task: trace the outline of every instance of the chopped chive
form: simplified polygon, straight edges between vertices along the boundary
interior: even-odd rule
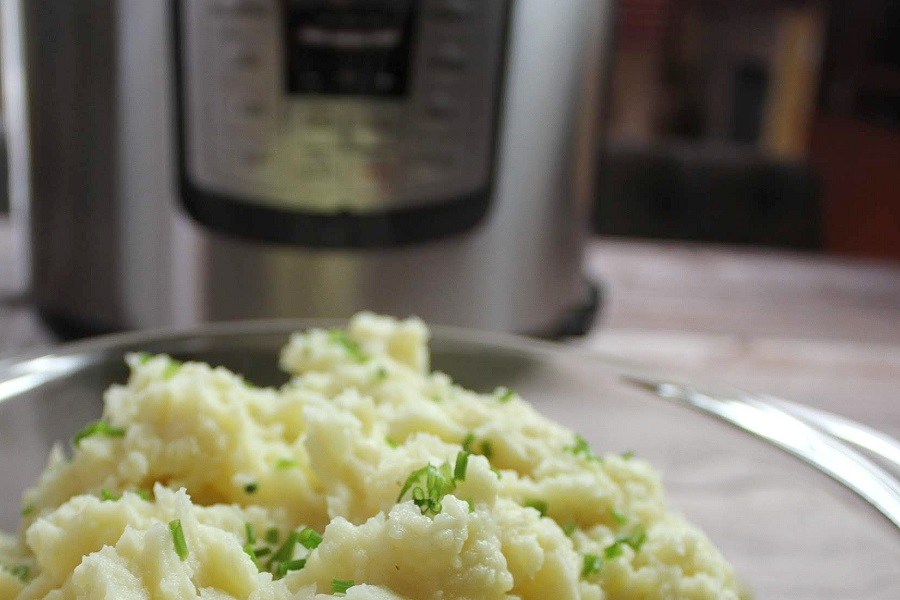
[[[186,560],[189,553],[183,531],[181,521],[177,519],[169,522],[169,527],[173,540],[175,550],[177,554],[182,561]]]
[[[457,455],[455,463],[453,478],[457,481],[465,481],[469,453],[465,451],[460,451]]]
[[[292,559],[297,540],[297,531],[291,531],[288,535],[285,541],[278,549],[273,556],[271,560],[272,563],[280,562],[284,562]]]
[[[267,530],[265,536],[266,541],[271,544],[276,544],[279,542],[280,534],[279,530],[273,527]]]
[[[290,458],[279,458],[275,464],[276,469],[280,470],[284,470],[300,466],[297,460]]]
[[[619,556],[623,553],[622,545],[620,541],[617,541],[604,548],[604,557],[608,559],[613,558]]]
[[[574,445],[564,447],[564,450],[578,456],[582,456],[590,460],[602,461],[601,457],[595,453],[588,442],[579,434],[575,434],[574,439]]]
[[[306,548],[311,550],[319,546],[323,539],[321,535],[313,529],[308,527],[306,527],[298,533],[297,539],[301,545],[302,545]]]
[[[290,571],[302,570],[306,564],[306,559],[296,559],[278,563],[276,576],[283,577]]]
[[[621,541],[633,548],[635,552],[639,551],[646,540],[646,530],[641,526],[636,526],[632,533]]]
[[[329,330],[329,337],[331,341],[343,347],[351,358],[358,362],[363,362],[367,360],[368,356],[361,348],[357,342],[351,338],[346,330],[336,328]]]
[[[162,376],[164,380],[167,380],[174,376],[182,367],[182,362],[174,359],[170,359],[163,372]]]
[[[480,445],[480,453],[486,458],[490,460],[493,455],[493,448],[492,443],[488,440],[483,440]]]
[[[99,420],[88,424],[73,436],[73,445],[77,447],[83,439],[93,436],[120,437],[124,437],[127,431],[123,428],[114,426],[103,420]]]
[[[259,558],[266,556],[272,553],[272,549],[266,546],[263,546],[253,549],[255,556]]]
[[[249,556],[259,571],[260,567],[258,559],[258,556],[256,552],[252,547],[250,543],[246,543],[243,547],[243,551]]]
[[[17,578],[24,583],[27,583],[30,575],[30,565],[16,565],[10,569],[11,574]]]
[[[548,506],[547,502],[539,499],[529,499],[524,502],[523,506],[533,508],[539,512],[542,517],[546,515],[548,510]]]
[[[501,386],[495,389],[494,394],[501,403],[507,402],[513,398],[516,394],[514,391],[506,387]]]
[[[34,502],[30,502],[24,506],[21,510],[21,516],[25,517],[35,512],[37,508],[36,504]]]
[[[148,501],[148,502],[152,500],[152,494],[151,490],[144,488],[136,488],[133,493],[137,495],[143,500]]]
[[[473,431],[469,431],[461,442],[461,446],[464,451],[468,452],[472,452],[472,445],[475,440],[475,435]]]
[[[251,545],[256,543],[257,540],[254,525],[249,522],[245,522],[245,532],[247,544]]]
[[[353,580],[345,579],[333,578],[331,584],[332,594],[345,594],[349,588],[355,585]]]
[[[565,535],[571,536],[577,528],[577,524],[574,520],[561,525],[561,528]]]
[[[598,572],[602,565],[602,559],[595,554],[589,554],[591,553],[583,555],[583,567],[581,573],[581,578],[587,578],[591,575]]]
[[[400,445],[398,441],[396,439],[389,435],[388,434],[385,438],[385,443],[392,448],[396,448]]]
[[[468,507],[468,512],[471,513],[475,511],[475,504],[473,499],[471,498],[466,498],[465,501],[467,503]]]
[[[623,525],[628,522],[628,517],[623,513],[616,508],[612,508],[611,513],[613,518],[618,524]]]
[[[148,352],[137,352],[136,356],[138,364],[143,365],[148,363],[152,359],[154,355]]]
[[[429,464],[422,468],[414,471],[410,474],[402,487],[396,501],[400,503],[409,491],[413,503],[420,508],[422,514],[438,515],[442,510],[441,498],[455,489],[456,485],[449,462],[446,462],[439,466]]]
[[[633,450],[629,450],[622,453],[621,456],[624,460],[630,460],[635,456],[635,452]]]
[[[387,369],[383,366],[379,366],[376,370],[375,375],[376,380],[383,380],[387,378],[388,374]]]
[[[256,482],[250,482],[244,486],[244,491],[248,494],[252,494],[257,492],[258,490],[258,483]]]
[[[116,501],[121,498],[121,494],[116,494],[108,489],[104,487],[101,491],[101,500],[106,501]]]

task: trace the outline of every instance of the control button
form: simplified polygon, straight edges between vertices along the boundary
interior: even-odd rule
[[[466,53],[460,45],[450,43],[440,47],[436,53],[432,56],[430,61],[434,66],[454,70],[460,70],[464,68],[468,62],[468,58]]]
[[[332,176],[333,170],[331,151],[329,148],[309,148],[297,157],[295,164],[297,177],[305,183],[320,183],[328,180]]]
[[[310,125],[299,132],[298,136],[302,142],[316,145],[331,146],[337,146],[341,137],[336,129],[332,125],[316,126]]]
[[[310,93],[314,93],[321,92],[324,88],[324,80],[322,75],[319,71],[304,70],[297,75],[300,88]]]
[[[352,127],[349,133],[350,141],[353,146],[358,149],[366,152],[370,152],[379,146],[384,141],[384,137],[380,132],[373,128],[363,124]]]
[[[435,155],[421,158],[412,162],[409,169],[409,182],[414,185],[433,185],[444,181],[448,173],[453,167],[453,157],[449,155]]]
[[[268,3],[261,0],[216,0],[210,6],[213,13],[232,15],[255,16],[261,16],[270,13]]]
[[[440,0],[434,4],[431,12],[437,17],[459,19],[469,17],[474,11],[473,1],[469,0]]]
[[[428,95],[426,102],[426,108],[428,113],[433,116],[442,117],[448,117],[453,115],[456,111],[458,105],[450,95],[444,92],[435,92]]]
[[[225,98],[224,103],[225,119],[231,123],[242,124],[249,124],[263,120],[271,115],[271,111],[269,105],[261,98],[234,96]]]
[[[266,151],[263,147],[250,144],[223,144],[219,149],[219,164],[222,171],[228,176],[248,179],[254,177],[265,161],[267,157]]]
[[[387,72],[377,72],[374,76],[373,83],[376,91],[381,92],[387,92],[395,88],[396,82],[396,77],[393,73]]]
[[[257,44],[252,43],[250,35],[255,30],[237,31],[230,35],[223,31],[220,37],[219,48],[217,59],[221,71],[232,76],[251,76],[264,73],[273,62],[271,52]]]
[[[396,157],[380,156],[371,159],[366,162],[366,173],[369,180],[373,181],[381,192],[382,196],[389,196],[394,194],[397,187],[400,172],[399,163]]]
[[[260,54],[257,50],[241,45],[236,44],[229,49],[229,56],[227,56],[227,66],[232,70],[241,72],[248,71],[253,71],[259,68],[262,63],[262,58]]]

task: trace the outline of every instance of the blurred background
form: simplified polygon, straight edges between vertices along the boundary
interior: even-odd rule
[[[422,316],[432,322],[562,337],[632,328],[900,341],[900,0],[571,0],[557,4],[534,0],[180,0],[158,4],[116,0],[72,5],[5,0],[3,41],[8,161],[0,159],[0,213],[9,210],[7,174],[29,221],[4,228],[0,277],[7,289],[24,263],[28,282],[10,296],[65,336],[246,318],[346,316],[361,309]],[[18,233],[30,263],[12,255]],[[785,312],[789,300],[815,309]]]
[[[601,167],[593,227],[601,234],[779,246],[858,256],[900,258],[900,4],[891,0],[621,0],[619,13],[606,149]]]
[[[607,94],[601,109],[607,126],[598,167],[592,226],[595,234],[646,239],[671,239],[784,247],[835,254],[900,260],[900,1],[884,0],[618,0]],[[6,159],[0,161],[0,192],[6,190]],[[8,211],[8,197],[0,193],[0,212]]]

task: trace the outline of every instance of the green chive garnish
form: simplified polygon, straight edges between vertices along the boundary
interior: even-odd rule
[[[101,500],[106,501],[116,501],[121,498],[121,494],[116,494],[108,489],[104,488],[101,491]]]
[[[291,531],[288,535],[285,541],[274,554],[271,560],[272,563],[276,563],[285,562],[292,559],[297,540],[297,531]]]
[[[460,451],[457,455],[455,463],[453,478],[457,481],[465,481],[469,453],[465,451]]]
[[[167,380],[174,376],[182,367],[182,362],[174,359],[170,359],[162,375],[163,379]]]
[[[11,568],[10,571],[12,574],[14,576],[24,583],[27,583],[30,575],[30,569],[29,565],[18,565]]]
[[[353,580],[334,578],[331,583],[332,594],[345,594],[349,588],[353,586],[354,582]]]
[[[483,440],[480,445],[480,453],[486,458],[490,460],[493,455],[493,448],[492,443],[488,440]]]
[[[329,337],[331,341],[343,347],[351,358],[358,362],[363,362],[368,359],[368,355],[364,352],[356,341],[352,339],[346,331],[342,329],[331,329],[329,332]]]
[[[494,394],[501,403],[507,402],[513,398],[517,393],[506,387],[499,387],[495,389]]]
[[[646,540],[646,532],[644,528],[640,526],[637,526],[628,537],[622,540],[625,543],[633,548],[635,552],[639,551]]]
[[[608,559],[620,556],[623,552],[622,546],[621,542],[617,541],[612,544],[604,548],[604,557]]]
[[[539,512],[542,517],[546,515],[548,510],[548,506],[547,502],[539,499],[529,499],[524,502],[524,506],[533,508]]]
[[[300,531],[297,537],[297,541],[306,548],[311,550],[319,546],[323,539],[321,535],[313,529],[306,526],[304,529]]]
[[[276,544],[279,542],[280,534],[279,530],[273,527],[267,530],[265,536],[266,541],[271,544]]]
[[[581,573],[581,578],[586,578],[599,571],[602,565],[602,561],[600,557],[594,554],[585,554],[583,557],[583,567]]]
[[[442,505],[440,501],[445,495],[453,491],[456,487],[451,468],[447,461],[438,467],[431,464],[412,472],[402,487],[396,502],[401,502],[408,491],[411,493],[411,498],[416,506],[418,506],[423,514],[438,515],[442,510]]]
[[[182,527],[181,521],[176,519],[169,523],[169,527],[173,540],[175,550],[177,554],[182,561],[186,560],[188,554],[189,554]]]
[[[288,469],[299,466],[299,462],[291,458],[279,458],[276,462],[275,467],[279,470],[283,470]]]
[[[602,461],[601,459],[593,450],[587,441],[580,435],[576,434],[574,438],[574,445],[565,447],[564,450],[578,456],[582,456],[590,460]]]
[[[283,577],[290,571],[296,571],[304,568],[306,564],[306,559],[296,559],[278,563],[276,574],[279,577]]]
[[[73,437],[73,445],[78,446],[83,439],[93,436],[120,437],[124,437],[127,431],[123,428],[114,426],[103,420],[98,420],[87,425],[79,431]]]

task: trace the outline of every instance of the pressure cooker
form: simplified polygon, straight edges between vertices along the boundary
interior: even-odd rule
[[[419,316],[436,323],[541,334],[576,332],[585,328],[597,303],[596,290],[581,274],[592,189],[612,3],[606,0],[371,0],[3,0],[3,76],[13,218],[22,233],[21,255],[33,300],[43,316],[62,330],[81,332],[187,325],[204,321],[280,317],[343,317],[360,310]]]

